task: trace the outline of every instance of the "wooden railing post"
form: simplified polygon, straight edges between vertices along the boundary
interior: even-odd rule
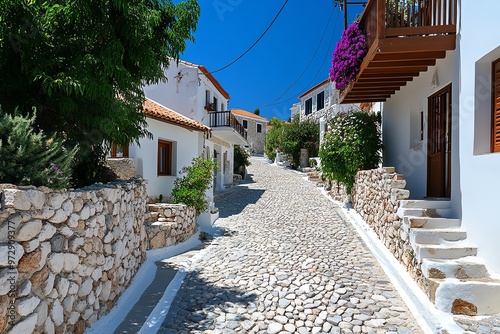
[[[377,8],[376,6],[377,14],[377,35],[379,39],[381,39],[385,38],[385,27],[386,21],[385,14],[386,0],[377,0]]]

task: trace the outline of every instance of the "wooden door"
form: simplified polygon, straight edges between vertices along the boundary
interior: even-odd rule
[[[427,197],[450,197],[451,191],[451,84],[428,98],[428,147],[427,178]]]

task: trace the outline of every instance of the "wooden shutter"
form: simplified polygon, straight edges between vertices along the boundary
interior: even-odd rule
[[[491,152],[500,152],[500,59],[498,59],[493,63],[492,70],[492,125]]]

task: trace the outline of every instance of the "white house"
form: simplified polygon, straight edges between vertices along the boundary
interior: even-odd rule
[[[411,208],[404,208],[401,212],[409,218],[423,208],[435,216],[425,220],[437,226],[423,225],[427,238],[413,240],[417,258],[422,262],[424,273],[435,285],[434,300],[437,307],[445,311],[453,310],[458,299],[464,302],[465,314],[485,314],[500,313],[500,241],[500,220],[497,209],[499,203],[500,173],[500,35],[492,31],[500,3],[496,0],[471,1],[445,0],[438,3],[420,0],[417,5],[410,8],[400,20],[384,21],[396,15],[377,16],[385,12],[386,0],[369,0],[361,19],[361,24],[375,30],[367,31],[368,49],[355,82],[341,93],[341,103],[383,102],[382,122],[383,126],[384,166],[395,166],[396,171],[403,174],[412,198]]]
[[[246,133],[242,126],[228,109],[229,95],[215,78],[204,66],[194,64],[184,61],[177,61],[173,60],[166,70],[167,81],[158,84],[144,86],[144,92],[147,97],[189,118],[197,121],[211,128],[211,136],[204,142],[206,158],[211,158],[220,163],[220,171],[216,173],[214,184],[215,191],[224,191],[225,186],[233,183],[233,166],[234,144],[247,145]]]
[[[340,112],[359,109],[358,105],[354,104],[339,104],[339,92],[335,87],[335,83],[327,79],[326,79],[308,90],[299,96],[300,102],[293,105],[290,109],[292,118],[299,113],[301,122],[307,120],[311,120],[320,124],[320,141],[322,143],[328,119]]]
[[[264,150],[266,138],[268,120],[265,118],[250,112],[240,109],[231,109],[231,113],[235,115],[236,119],[241,123],[246,132],[248,144],[253,153],[260,154],[264,154]]]

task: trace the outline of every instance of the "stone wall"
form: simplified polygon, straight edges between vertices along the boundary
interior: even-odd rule
[[[409,198],[410,194],[409,190],[405,189],[406,183],[401,174],[397,174],[392,166],[382,168],[357,172],[351,195],[347,195],[346,190],[344,186],[334,181],[324,181],[323,185],[333,199],[344,203],[350,201],[353,207],[360,215],[366,223],[372,227],[380,239],[400,263],[402,263],[418,284],[425,288],[425,284],[421,271],[420,266],[414,256],[414,253],[409,241],[408,231],[403,228],[403,225],[396,213],[399,206],[399,201],[404,200]]]
[[[178,244],[186,240],[195,234],[197,228],[196,215],[195,209],[182,204],[148,204],[145,218],[145,222],[148,244],[148,249],[156,249],[170,246]]]
[[[105,185],[100,184],[76,190],[64,191],[53,191],[44,187],[19,187],[4,185],[0,188],[1,196],[0,223],[0,333],[83,333],[84,329],[110,310],[130,283],[145,258],[146,246],[146,235],[143,223],[146,201],[146,182],[141,179],[128,182],[118,182]]]
[[[361,216],[366,223],[372,227],[377,234],[379,238],[395,257],[404,265],[407,270],[419,284],[422,284],[422,278],[420,266],[414,256],[414,253],[409,241],[408,231],[405,230],[402,223],[396,213],[400,200],[404,200],[409,198],[410,194],[409,190],[405,189],[406,183],[401,174],[396,174],[394,167],[386,167],[377,169],[358,172],[352,192],[351,196],[351,200],[353,207]]]
[[[118,180],[127,180],[138,177],[136,167],[133,159],[129,158],[108,158],[106,162],[109,167],[116,175]]]

